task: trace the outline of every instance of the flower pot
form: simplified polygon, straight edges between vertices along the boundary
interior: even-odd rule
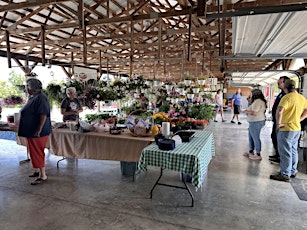
[[[177,92],[181,93],[182,95],[184,92],[184,88],[177,88]]]
[[[171,91],[173,87],[172,85],[165,85],[167,91]]]
[[[154,80],[153,82],[153,86],[158,87],[159,85],[160,87],[161,81]]]
[[[205,80],[198,80],[198,84],[200,85],[204,85],[205,84]]]
[[[187,86],[188,86],[193,82],[190,80],[184,80],[184,84]]]
[[[196,129],[198,130],[202,130],[206,127],[203,125],[196,125]]]
[[[149,86],[153,85],[152,84],[152,81],[147,81],[149,80],[145,81],[145,84]]]
[[[199,93],[200,89],[201,88],[193,88],[192,91],[193,89],[193,93]]]
[[[194,98],[194,94],[187,94],[187,98],[189,99],[193,99]]]

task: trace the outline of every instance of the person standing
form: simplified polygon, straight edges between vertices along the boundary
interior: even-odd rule
[[[261,142],[260,135],[262,127],[265,125],[265,112],[267,108],[267,102],[261,90],[257,89],[252,90],[251,105],[244,111],[247,115],[247,120],[249,123],[248,133],[249,141],[249,152],[243,155],[248,157],[252,160],[262,160],[261,153]],[[255,155],[254,151],[255,149],[256,153]]]
[[[83,110],[83,109],[80,102],[76,97],[76,90],[74,87],[70,87],[66,89],[66,91],[67,97],[62,101],[61,106],[61,113],[63,116],[63,121],[66,122],[67,120],[76,121],[79,119],[79,112],[80,114]]]
[[[272,142],[275,150],[275,155],[269,156],[269,160],[273,163],[280,163],[280,158],[277,145],[277,138],[276,119],[276,113],[278,105],[282,97],[286,94],[284,91],[284,86],[285,80],[290,79],[286,76],[281,76],[283,77],[280,77],[277,83],[278,84],[278,88],[281,90],[277,97],[276,98],[272,108],[272,117],[273,125],[271,135]]]
[[[301,128],[300,125],[300,121],[304,120],[307,116],[307,101],[305,97],[297,92],[295,88],[295,82],[289,79],[284,82],[284,90],[286,94],[280,101],[278,107],[277,106],[276,118],[277,140],[278,151],[280,155],[280,172],[274,175],[270,175],[270,179],[281,181],[290,182],[290,177],[294,178],[297,174],[298,154],[297,150],[298,146],[298,142],[300,135]]]
[[[239,121],[239,116],[242,104],[242,99],[241,90],[242,89],[238,88],[232,98],[232,108],[234,112],[234,114],[232,118],[231,123],[235,123],[234,119],[236,118],[238,122],[238,126],[239,125],[243,124]]]
[[[224,119],[223,106],[223,101],[222,90],[220,89],[218,89],[215,97],[215,109],[214,122],[218,122],[216,118],[217,118],[217,115],[220,110],[221,117],[222,119],[222,123],[223,122],[227,121]]]
[[[51,133],[50,106],[48,99],[46,95],[42,93],[42,85],[41,81],[35,78],[28,78],[26,81],[26,91],[29,95],[28,100],[24,107],[20,110],[20,119],[19,123],[18,136],[25,137],[27,142],[27,149],[30,155],[32,165],[34,169],[38,169],[39,173],[37,179],[30,184],[35,185],[40,184],[47,181],[47,177],[45,169],[45,156],[44,149],[45,149],[49,134]],[[32,177],[34,175],[29,175]]]

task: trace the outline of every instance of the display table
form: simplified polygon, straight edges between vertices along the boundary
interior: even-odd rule
[[[80,133],[76,131],[71,131],[66,128],[59,128],[57,129],[53,129],[46,145],[46,148],[50,149],[53,154],[65,158],[87,159],[104,160],[111,160],[125,162],[138,162],[143,149],[154,141],[154,137],[133,137],[129,132],[124,132],[118,135],[112,135],[107,132],[102,133],[94,132]],[[19,127],[5,126],[0,128],[0,130],[17,132],[18,128]],[[22,137],[17,137],[17,144],[26,146],[26,139]],[[58,167],[59,160],[57,164]]]
[[[76,131],[71,131],[68,129],[54,129],[50,137],[50,141],[51,149],[54,155],[70,158],[95,159],[98,160],[109,160],[131,162],[138,162],[143,149],[154,141],[153,137],[135,137],[131,136],[128,132],[124,132],[118,135],[112,135],[106,132],[102,133],[94,132],[80,133]]]
[[[160,175],[158,179],[152,189],[150,195],[152,198],[152,193],[157,185],[162,185],[171,187],[182,188],[187,189],[192,199],[192,207],[194,202],[193,196],[185,182],[182,174],[182,180],[185,186],[185,187],[174,186],[166,184],[159,183],[159,179],[160,180],[165,169],[177,171],[183,174],[186,173],[191,174],[192,178],[192,183],[196,189],[201,187],[208,168],[208,166],[212,158],[215,154],[214,138],[212,130],[210,126],[207,126],[203,131],[195,130],[195,135],[190,142],[183,143],[179,145],[173,150],[168,151],[160,150],[156,144],[154,143],[150,145],[143,149],[140,159],[139,164],[139,168],[141,171],[145,171],[148,165],[160,167],[161,169]]]

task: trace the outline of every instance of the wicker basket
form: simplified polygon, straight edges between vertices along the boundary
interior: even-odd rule
[[[129,132],[132,136],[139,137],[147,137],[152,136],[151,127],[146,128],[146,127],[139,125],[141,126],[137,125],[134,128],[130,127],[128,128]],[[128,115],[136,118],[134,119],[142,119],[144,120],[150,116],[152,116],[152,114],[150,111],[142,110],[136,110],[132,112]]]

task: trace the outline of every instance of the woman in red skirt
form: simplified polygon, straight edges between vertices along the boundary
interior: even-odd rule
[[[47,181],[47,176],[45,170],[45,155],[44,151],[48,138],[48,137],[51,132],[50,105],[48,99],[46,95],[42,93],[42,85],[41,81],[35,78],[28,78],[26,81],[26,90],[28,94],[29,98],[27,104],[21,109],[20,113],[20,117],[18,135],[27,138],[27,148],[30,155],[32,166],[39,171],[37,179],[30,184],[35,185],[40,184]]]

